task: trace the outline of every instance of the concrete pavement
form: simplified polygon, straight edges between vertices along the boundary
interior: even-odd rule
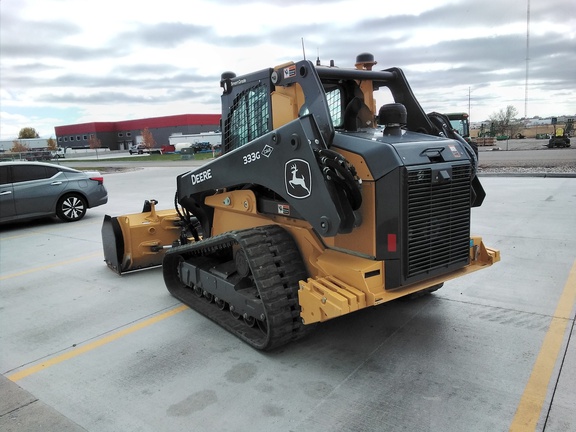
[[[30,430],[147,431],[237,431],[353,430],[358,431],[483,431],[526,430],[524,424],[535,419],[536,431],[562,431],[576,429],[573,413],[576,354],[574,347],[574,289],[576,285],[575,179],[490,177],[481,179],[488,196],[483,206],[473,210],[473,232],[482,235],[488,245],[501,250],[503,260],[495,266],[446,284],[434,295],[408,302],[392,302],[324,323],[307,338],[268,355],[253,350],[210,321],[183,307],[166,292],[159,269],[117,276],[103,265],[99,228],[104,214],[118,215],[140,211],[144,199],[157,198],[162,209],[172,205],[176,177],[183,167],[151,167],[129,172],[104,174],[111,200],[104,208],[90,209],[85,219],[72,225],[49,220],[0,228],[0,367],[3,375],[0,426],[3,430],[26,431]],[[532,375],[540,385],[529,387]],[[542,367],[540,357],[548,359]]]

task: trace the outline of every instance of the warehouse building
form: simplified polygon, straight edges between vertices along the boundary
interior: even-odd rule
[[[169,136],[176,133],[193,134],[220,130],[220,114],[184,114],[178,115],[112,122],[96,122],[59,126],[55,126],[55,133],[58,146],[66,148],[89,148],[88,140],[93,135],[100,140],[101,147],[113,150],[128,150],[130,146],[141,142],[142,132],[146,127],[152,134],[156,149],[169,144]]]

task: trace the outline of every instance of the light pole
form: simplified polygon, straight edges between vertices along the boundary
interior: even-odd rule
[[[471,114],[471,90],[469,86],[468,91],[468,114],[469,120],[470,122]]]
[[[527,27],[526,34],[526,60],[525,83],[525,100],[524,115],[524,119],[527,120],[528,98],[528,92],[529,70],[529,46],[530,24],[530,0],[527,0],[527,22],[526,29]]]

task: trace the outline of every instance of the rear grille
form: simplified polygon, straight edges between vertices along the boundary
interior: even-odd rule
[[[469,259],[470,223],[470,165],[459,165],[413,169],[408,171],[407,236],[407,265],[405,269],[406,279],[424,274],[438,274],[467,264]],[[450,180],[440,183],[435,179],[441,170],[450,174]]]

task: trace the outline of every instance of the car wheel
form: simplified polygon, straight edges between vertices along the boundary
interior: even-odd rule
[[[56,214],[62,221],[67,222],[72,222],[77,221],[81,219],[85,216],[87,208],[87,204],[85,198],[78,194],[69,194],[62,197],[58,202],[56,210]]]

